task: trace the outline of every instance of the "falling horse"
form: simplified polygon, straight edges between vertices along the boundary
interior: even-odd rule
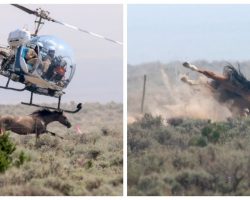
[[[208,84],[213,92],[217,92],[217,97],[219,101],[224,102],[230,99],[233,100],[233,106],[238,108],[241,111],[243,111],[250,107],[250,83],[241,72],[239,68],[239,70],[235,69],[232,65],[228,65],[224,67],[224,71],[222,75],[214,73],[214,72],[206,70],[199,69],[194,65],[184,62],[183,66],[204,75],[208,78],[212,79],[212,81]],[[187,79],[187,77],[183,77],[180,79],[190,85],[195,85],[195,82],[191,80]]]
[[[62,111],[51,111],[47,109],[42,109],[44,110],[38,110],[27,116],[4,116],[0,117],[0,129],[2,134],[5,131],[10,130],[16,133],[21,135],[32,134],[36,134],[37,138],[38,138],[40,134],[47,133],[55,134],[47,130],[47,125],[52,122],[57,121],[62,124],[68,128],[70,128],[71,124],[63,113]]]

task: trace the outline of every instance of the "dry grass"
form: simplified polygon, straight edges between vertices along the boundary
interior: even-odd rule
[[[73,126],[68,130],[58,123],[54,123],[49,126],[49,130],[53,131],[64,137],[64,140],[48,135],[42,135],[35,146],[35,135],[22,136],[12,133],[11,137],[16,145],[17,149],[12,157],[16,158],[22,150],[29,159],[22,165],[18,168],[13,166],[4,173],[0,175],[0,195],[122,195],[123,172],[122,174],[123,165],[122,130],[122,104],[111,103],[103,105],[98,103],[88,103],[83,105],[83,109],[78,113],[73,115],[67,114]],[[0,105],[0,115],[6,114],[21,115],[25,115],[31,113],[35,109],[29,107],[18,105]],[[76,105],[73,103],[62,105],[69,108]],[[81,132],[77,131],[78,126]]]
[[[201,76],[196,73],[184,68],[181,62],[174,62],[165,64],[157,62],[153,63],[148,63],[136,66],[128,65],[128,117],[129,121],[128,130],[128,195],[175,195],[179,196],[184,195],[250,195],[250,159],[249,155],[250,147],[250,118],[233,118],[233,112],[229,109],[232,101],[221,102],[203,86],[199,87],[192,87],[180,81],[180,77],[184,74],[188,75],[192,79],[203,80]],[[210,62],[202,61],[191,62],[198,66],[217,72],[222,73],[224,67],[227,63],[223,61],[215,62]],[[144,112],[151,113],[143,116],[140,112],[142,94],[143,74],[147,75],[146,93],[144,107]],[[249,67],[250,61],[240,63],[242,73],[249,79],[250,75]],[[231,63],[236,66],[238,63]]]
[[[131,195],[224,195],[250,195],[250,175],[249,171],[250,161],[249,153],[250,149],[249,143],[250,143],[250,118],[231,119],[226,122],[214,122],[203,120],[184,119],[177,125],[173,125],[165,126],[162,122],[163,118],[149,115],[145,115],[142,119],[128,126],[128,194]]]

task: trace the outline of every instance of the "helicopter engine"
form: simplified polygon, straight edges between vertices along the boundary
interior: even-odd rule
[[[8,44],[9,44],[11,49],[15,50],[16,49],[20,46],[28,42],[31,38],[31,34],[27,31],[23,29],[24,30],[17,29],[17,30],[10,32],[8,38]]]

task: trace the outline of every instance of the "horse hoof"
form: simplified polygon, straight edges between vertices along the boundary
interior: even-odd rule
[[[184,62],[183,65],[185,67],[189,67],[190,65],[188,62]]]

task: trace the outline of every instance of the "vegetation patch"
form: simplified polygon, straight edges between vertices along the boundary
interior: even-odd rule
[[[11,132],[0,137],[0,168],[2,173],[0,173],[0,195],[50,195],[75,195],[79,196],[86,195],[110,195],[122,195],[123,185],[123,160],[122,105],[112,102],[104,105],[97,103],[87,103],[83,105],[83,109],[77,114],[67,116],[72,124],[72,128],[68,129],[58,123],[51,124],[48,128],[51,131],[56,133],[65,139],[61,139],[47,134],[41,135],[36,143],[35,135],[18,135]],[[0,105],[0,115],[8,114],[13,115],[27,115],[35,110],[34,108],[20,105]],[[71,109],[77,105],[73,102],[61,106],[67,109]],[[56,105],[47,105],[51,107]]]
[[[179,196],[196,195],[250,195],[250,171],[249,173],[250,159],[249,155],[250,147],[250,122],[249,118],[230,119],[224,122],[212,122],[208,120],[196,120],[184,118],[176,123],[165,125],[162,122],[162,117],[146,114],[142,119],[128,125],[128,195],[175,195]],[[150,125],[144,125],[147,121]]]

